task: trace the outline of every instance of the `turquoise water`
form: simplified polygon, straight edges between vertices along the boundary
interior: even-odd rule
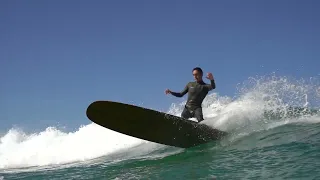
[[[148,144],[144,144],[127,151],[114,155],[111,159],[107,156],[86,162],[54,167],[47,167],[44,169],[36,170],[21,169],[16,173],[1,173],[5,179],[215,179],[213,178],[222,179],[320,179],[320,129],[320,123],[299,123],[297,124],[284,125],[267,131],[255,133],[241,138],[233,142],[225,141],[208,144],[191,149],[181,149],[161,146],[150,152],[126,159],[127,154],[134,153],[141,148],[148,148]]]
[[[111,131],[93,124],[89,124],[81,127],[76,132],[64,132],[55,128],[49,128],[41,132],[33,134],[27,134],[17,129],[12,129],[1,137],[0,152],[0,179],[320,179],[320,115],[315,107],[313,112],[305,111],[307,107],[317,105],[320,95],[319,83],[293,80],[282,77],[273,77],[271,78],[263,78],[245,83],[239,90],[239,95],[235,98],[223,97],[213,93],[204,102],[204,114],[206,118],[205,124],[230,132],[229,136],[222,140],[209,143],[194,148],[186,149],[171,147],[140,140]],[[182,109],[183,103],[177,103],[170,107],[169,113],[178,115]],[[289,110],[289,106],[303,107],[296,111]]]

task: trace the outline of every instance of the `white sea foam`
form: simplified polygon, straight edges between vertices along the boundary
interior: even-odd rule
[[[52,127],[48,128],[42,132],[34,134],[26,134],[23,132],[16,129],[12,129],[0,139],[0,169],[15,168],[33,166],[39,166],[59,164],[74,162],[79,161],[83,161],[116,152],[123,149],[132,147],[143,142],[142,140],[121,134],[104,128],[95,124],[89,124],[78,129],[78,131],[66,133]]]

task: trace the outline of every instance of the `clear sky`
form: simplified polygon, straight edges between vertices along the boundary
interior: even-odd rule
[[[217,85],[216,92],[222,95],[234,96],[237,83],[241,83],[250,76],[263,75],[275,72],[279,75],[307,78],[319,74],[320,60],[320,0],[281,0],[257,1],[253,0],[233,1],[214,1],[210,0],[196,1],[183,0],[177,1],[170,0],[154,1],[126,1],[122,0],[98,1],[70,0],[47,1],[33,0],[26,1],[10,0],[1,0],[0,5],[0,78],[1,82],[0,95],[0,131],[16,125],[22,127],[41,128],[58,125],[72,127],[90,123],[85,114],[86,107],[94,100],[111,100],[140,105],[158,110],[167,111],[171,104],[181,100],[163,93],[166,88],[178,91],[182,90],[186,83],[193,80],[191,70],[196,66],[202,67],[205,72],[213,72]]]

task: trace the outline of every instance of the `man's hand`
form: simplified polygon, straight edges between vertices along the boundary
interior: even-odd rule
[[[213,80],[214,79],[212,73],[207,73],[207,74],[206,78],[210,80]]]
[[[165,92],[167,94],[171,94],[171,91],[168,89],[166,89]]]

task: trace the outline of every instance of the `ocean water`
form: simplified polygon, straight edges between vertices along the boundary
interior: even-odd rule
[[[0,180],[17,179],[117,179],[239,179],[320,179],[320,115],[319,111],[320,99],[320,84],[318,78],[298,79],[268,75],[270,76],[249,78],[237,87],[237,93],[234,97],[222,96],[213,92],[204,100],[203,107],[204,115],[206,119],[203,123],[228,132],[228,136],[221,140],[188,149],[172,147],[154,143],[127,136],[104,128],[89,122],[73,132],[66,132],[54,127],[49,127],[41,132],[28,134],[18,129],[14,128],[0,136]],[[180,115],[184,102],[178,102],[168,107],[168,114]]]

